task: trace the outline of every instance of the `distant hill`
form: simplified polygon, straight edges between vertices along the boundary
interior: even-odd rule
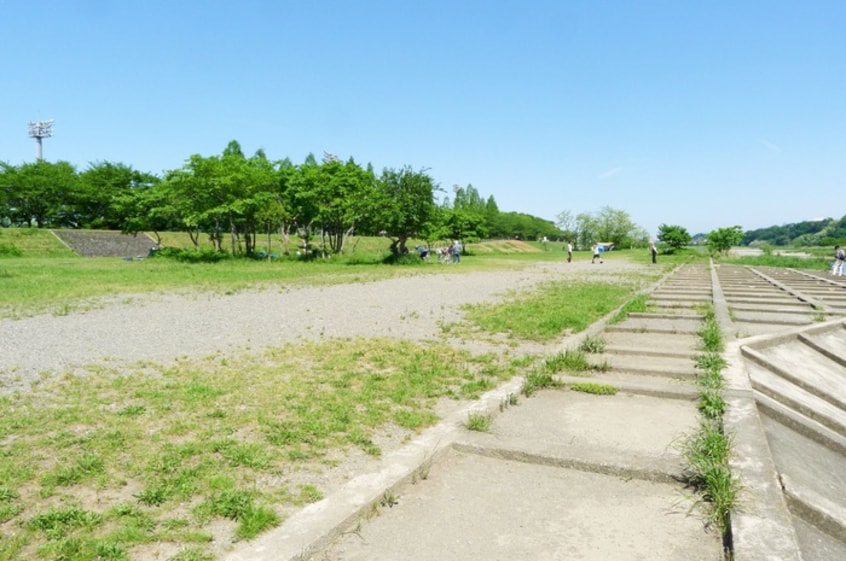
[[[846,243],[846,215],[839,219],[828,218],[815,221],[806,221],[778,226],[772,226],[745,232],[742,245],[751,245],[796,246],[814,246],[842,244]]]

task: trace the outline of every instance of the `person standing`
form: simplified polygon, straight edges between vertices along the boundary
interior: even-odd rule
[[[460,258],[462,250],[462,246],[459,240],[454,240],[452,247],[452,263],[460,263]]]
[[[655,243],[651,239],[650,244],[650,249],[652,261],[653,264],[657,263],[657,249]]]
[[[836,245],[835,248],[834,261],[832,269],[832,275],[838,276],[842,276],[843,270],[844,260],[846,260],[846,253],[840,245]]]
[[[571,241],[568,241],[567,244],[566,248],[567,254],[567,261],[568,263],[572,262],[572,260],[573,246]]]
[[[598,259],[600,264],[604,263],[603,262],[601,257],[602,247],[599,243],[594,243],[593,248],[592,264]]]

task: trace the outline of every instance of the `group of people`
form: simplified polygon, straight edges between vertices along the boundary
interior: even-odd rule
[[[601,265],[603,262],[602,256],[606,249],[605,245],[597,242],[592,245],[592,257],[591,264],[595,263],[598,260]],[[654,242],[651,239],[649,247],[653,264],[657,263],[657,248]],[[568,263],[572,262],[573,250],[573,246],[572,242],[568,241],[565,247],[565,251],[567,252],[567,261]]]
[[[454,240],[453,243],[447,246],[435,249],[438,263],[460,263],[461,254],[463,250],[463,246],[459,240]],[[417,245],[415,248],[423,261],[428,261],[429,257],[429,250],[426,246]]]

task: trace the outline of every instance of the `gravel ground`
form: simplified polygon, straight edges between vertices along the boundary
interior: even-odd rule
[[[540,282],[571,276],[576,277],[600,273],[600,266],[584,262],[568,264],[562,261],[533,265],[518,271],[472,272],[419,275],[365,283],[241,292],[232,295],[210,294],[183,295],[159,294],[114,299],[87,311],[58,316],[46,314],[28,318],[0,320],[0,394],[25,388],[42,375],[56,375],[103,363],[113,366],[141,361],[169,362],[177,358],[203,357],[218,352],[245,352],[305,339],[368,336],[379,336],[415,340],[444,338],[442,325],[462,320],[461,304],[494,301],[513,291],[525,291]],[[608,260],[601,267],[601,273],[637,269],[636,265]]]

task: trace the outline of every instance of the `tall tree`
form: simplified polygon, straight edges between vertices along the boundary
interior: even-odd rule
[[[54,163],[41,160],[33,163],[25,163],[13,171],[7,169],[6,176],[5,198],[11,221],[16,224],[29,226],[34,222],[38,228],[49,227],[79,227],[78,211],[75,206],[78,195],[78,177],[74,166],[67,162],[61,161]]]
[[[79,194],[77,202],[77,208],[80,218],[81,227],[92,228],[121,229],[125,218],[119,211],[118,199],[123,197],[134,189],[144,188],[158,182],[158,178],[148,173],[142,173],[125,164],[102,161],[89,164],[88,168],[79,174]]]
[[[322,164],[320,174],[317,220],[320,226],[324,242],[323,247],[324,256],[327,252],[339,253],[343,252],[346,239],[354,233],[357,225],[362,222],[369,213],[373,212],[376,206],[374,199],[376,195],[375,178],[371,172],[364,170],[351,158],[344,164],[333,157]]]
[[[597,236],[602,239],[594,241],[612,242],[617,248],[630,248],[634,240],[634,235],[637,228],[627,212],[613,208],[609,206],[605,206],[600,209],[595,219]]]
[[[377,184],[381,206],[379,217],[382,229],[392,240],[391,250],[394,255],[407,253],[406,244],[409,238],[420,235],[430,223],[435,214],[434,193],[436,186],[432,179],[424,170],[416,171],[407,166],[399,170],[385,168]]]
[[[577,224],[576,219],[570,210],[563,210],[556,217],[556,226],[563,232],[566,239],[571,241],[577,239]]]

